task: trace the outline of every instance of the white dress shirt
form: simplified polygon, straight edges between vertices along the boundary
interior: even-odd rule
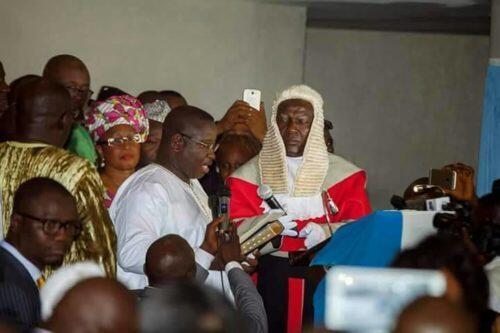
[[[118,279],[130,289],[141,289],[147,286],[147,278],[144,273],[143,268],[148,247],[158,238],[168,234],[177,234],[186,239],[195,251],[195,260],[207,270],[214,256],[198,248],[204,239],[207,224],[212,221],[212,214],[208,204],[208,198],[198,180],[191,180],[189,184],[184,182],[166,168],[156,164],[152,164],[131,175],[120,187],[110,208],[110,216],[114,224],[117,236],[117,257],[118,261],[117,274]]]
[[[42,276],[41,271],[32,263],[21,254],[16,248],[6,241],[2,240],[1,242],[0,240],[0,247],[1,247],[7,251],[17,259],[25,268],[29,273],[36,285],[38,279]]]

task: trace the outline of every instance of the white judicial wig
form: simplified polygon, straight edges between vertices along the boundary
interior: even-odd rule
[[[305,147],[303,155],[303,162],[297,172],[293,193],[290,195],[300,197],[311,196],[319,193],[321,189],[328,170],[329,161],[327,149],[324,139],[324,125],[323,102],[321,95],[311,88],[305,85],[296,85],[289,88],[278,94],[273,104],[270,124],[263,142],[263,146],[259,156],[259,160],[260,178],[263,184],[269,185],[272,189],[274,194],[281,194],[288,193],[288,175],[285,146],[278,128],[276,119],[279,104],[286,100],[295,99],[299,99],[307,101],[312,104],[314,111],[314,117]]]

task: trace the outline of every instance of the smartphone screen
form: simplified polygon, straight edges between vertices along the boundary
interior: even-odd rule
[[[332,330],[338,330],[352,332],[390,332],[397,317],[402,309],[413,300],[426,295],[438,297],[443,295],[446,289],[446,282],[442,273],[438,271],[406,269],[390,269],[337,266],[329,270],[326,277],[325,314],[325,321],[326,327]]]

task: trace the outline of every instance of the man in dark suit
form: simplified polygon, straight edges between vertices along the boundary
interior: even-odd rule
[[[18,326],[24,330],[28,330],[40,321],[40,308],[39,289],[45,281],[41,271],[47,266],[57,266],[61,264],[66,253],[70,248],[73,241],[79,234],[82,227],[78,217],[76,203],[71,193],[56,181],[46,178],[34,178],[21,184],[15,194],[11,222],[6,239],[0,242],[0,321],[11,323]]]
[[[146,299],[173,282],[196,280],[199,283],[204,283],[208,276],[208,268],[196,263],[193,249],[186,240],[176,234],[170,234],[157,239],[148,249],[144,269],[148,278],[149,286],[136,292],[141,300]],[[219,235],[216,261],[221,265],[220,269],[228,273],[229,285],[234,296],[236,308],[242,316],[249,332],[264,333],[268,331],[266,315],[263,302],[249,275],[244,271],[240,263],[244,258],[241,253],[240,242],[235,228],[231,226],[227,234],[230,237]]]

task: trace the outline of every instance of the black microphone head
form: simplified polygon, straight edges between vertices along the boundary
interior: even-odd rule
[[[273,192],[270,186],[266,185],[267,184],[262,184],[258,189],[258,195],[261,199],[266,200],[272,197],[273,196]]]

